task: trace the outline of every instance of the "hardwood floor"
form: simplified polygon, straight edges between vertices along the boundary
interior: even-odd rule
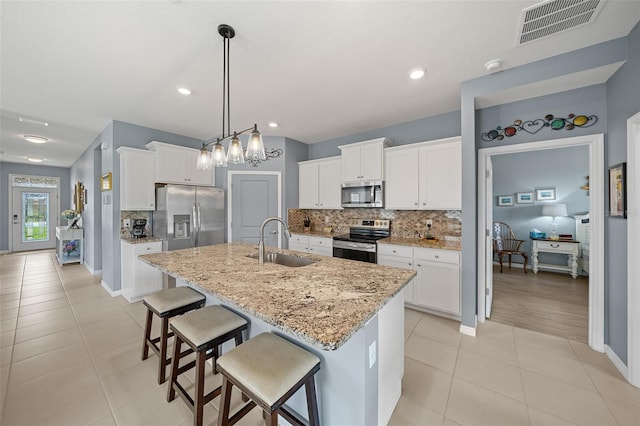
[[[499,273],[499,266],[494,265],[493,286],[494,291],[491,320],[496,322],[557,336],[584,343],[588,343],[588,320],[589,282],[588,277],[581,276],[574,280],[567,274],[541,271],[534,275],[531,271],[525,275],[521,268],[512,268],[504,267],[504,273]]]

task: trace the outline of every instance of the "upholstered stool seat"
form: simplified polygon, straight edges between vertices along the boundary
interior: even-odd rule
[[[207,359],[213,358],[214,372],[220,344],[235,338],[236,347],[242,343],[242,331],[248,328],[247,321],[230,310],[218,305],[212,305],[186,314],[173,320],[170,327],[175,336],[174,351],[167,399],[170,403],[175,397],[177,391],[179,395],[187,404],[194,414],[194,425],[199,426],[203,423],[204,405],[220,394],[221,386],[204,395],[204,387],[205,363]],[[178,381],[178,376],[194,367],[196,368],[195,377],[195,390],[193,399]],[[196,352],[196,359],[180,367],[180,359],[187,354]],[[183,343],[190,347],[189,351],[181,352],[181,347]]]
[[[274,334],[263,333],[221,356],[217,364],[218,371],[223,375],[222,392],[219,409],[218,426],[233,424],[257,405],[264,411],[267,425],[277,426],[277,418],[280,413],[291,424],[306,424],[282,406],[301,386],[305,385],[309,418],[308,425],[319,425],[319,419],[315,389],[314,375],[320,368],[320,360],[317,356]],[[233,384],[252,400],[229,418],[231,392]]]
[[[161,384],[166,380],[166,365],[170,364],[171,359],[167,357],[167,344],[168,338],[172,336],[169,332],[169,319],[204,306],[206,300],[205,296],[189,287],[176,287],[151,294],[143,298],[143,303],[147,308],[147,312],[144,337],[143,337],[142,360],[148,359],[149,349],[152,349],[159,359],[158,376],[158,383]],[[160,336],[152,339],[151,334],[153,318],[154,314],[161,319],[161,327]]]

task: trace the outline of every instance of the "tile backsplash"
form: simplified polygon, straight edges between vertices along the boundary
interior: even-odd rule
[[[426,219],[432,219],[432,225],[431,233],[436,239],[461,240],[461,211],[457,210],[434,211],[408,210],[392,210],[368,208],[364,209],[323,210],[307,209],[288,209],[288,223],[291,230],[303,229],[303,222],[306,217],[310,218],[312,230],[322,231],[324,227],[330,226],[333,233],[349,233],[349,221],[355,219],[386,219],[391,221],[390,230],[392,237],[417,238],[424,238],[426,231]]]

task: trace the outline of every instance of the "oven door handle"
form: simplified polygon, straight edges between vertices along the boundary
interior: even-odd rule
[[[350,250],[368,252],[376,252],[376,244],[356,243],[355,242],[341,241],[333,240],[333,248],[343,249]]]

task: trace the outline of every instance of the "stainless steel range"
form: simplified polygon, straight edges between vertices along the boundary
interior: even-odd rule
[[[342,235],[333,237],[333,257],[355,260],[373,263],[377,263],[377,245],[376,241],[390,236],[390,220],[355,219],[350,224],[350,231],[348,235]]]

